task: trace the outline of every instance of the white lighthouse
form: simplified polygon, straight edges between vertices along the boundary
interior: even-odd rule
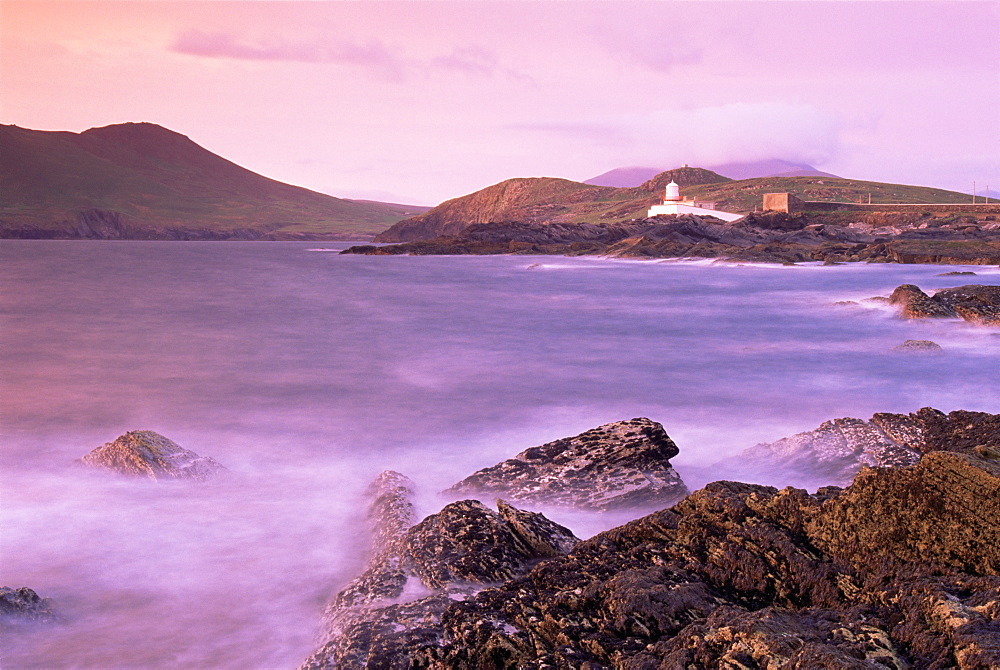
[[[727,222],[731,222],[744,217],[741,215],[717,210],[711,207],[704,207],[694,200],[686,200],[681,197],[679,185],[672,181],[666,186],[662,204],[655,205],[648,210],[648,218],[663,215],[692,214],[703,216],[712,216]],[[709,204],[714,206],[714,203],[705,203]]]

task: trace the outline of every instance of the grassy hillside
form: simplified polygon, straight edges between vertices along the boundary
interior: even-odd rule
[[[683,196],[716,203],[716,208],[732,212],[749,212],[761,208],[764,193],[789,192],[804,200],[840,202],[868,202],[869,194],[873,203],[940,203],[957,204],[970,202],[970,195],[924,187],[880,183],[820,176],[773,177],[733,180],[705,169],[685,167],[661,173],[638,187],[624,188],[591,185],[555,178],[511,179],[462,197],[447,201],[425,213],[399,222],[375,239],[382,242],[404,242],[430,239],[443,235],[455,235],[471,224],[516,221],[530,223],[596,223],[645,218],[649,207],[660,202],[667,183],[677,181]]]
[[[737,212],[751,211],[760,207],[764,193],[789,192],[804,200],[851,203],[868,203],[870,194],[872,204],[911,204],[934,203],[958,204],[971,203],[971,197],[966,194],[934,188],[836,178],[809,176],[794,177],[772,177],[749,179],[719,184],[708,184],[684,190],[684,195],[716,202],[719,209]]]
[[[559,178],[517,178],[504,181],[471,194],[447,201],[425,213],[400,222],[375,239],[381,242],[398,242],[428,239],[441,235],[456,234],[471,224],[507,221],[568,223],[597,222],[644,217],[649,206],[658,202],[667,183],[674,180],[683,187],[708,183],[729,182],[728,178],[700,168],[679,168],[658,175],[636,188],[622,188],[590,185]]]
[[[82,133],[38,131],[0,125],[0,235],[28,229],[54,234],[75,229],[80,213],[92,210],[115,213],[135,231],[202,230],[218,233],[243,229],[283,237],[303,236],[348,239],[367,239],[397,221],[426,208],[340,199],[263,177],[210,152],[184,136],[154,124],[130,123],[92,129]]]

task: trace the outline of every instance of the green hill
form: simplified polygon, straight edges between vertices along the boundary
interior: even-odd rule
[[[870,195],[872,204],[920,204],[927,203],[950,204],[963,204],[972,202],[969,195],[935,188],[837,178],[810,176],[792,177],[770,177],[749,179],[718,184],[707,184],[683,190],[685,195],[708,201],[715,201],[718,209],[737,212],[748,212],[760,207],[764,193],[789,192],[806,201],[816,201],[850,203],[868,203]]]
[[[263,177],[202,148],[187,137],[152,123],[126,123],[91,129],[81,133],[40,131],[0,124],[0,237],[124,237],[140,239],[175,238],[368,239],[397,221],[427,208],[340,199]]]
[[[444,235],[454,235],[474,224],[503,222],[546,223],[600,223],[645,218],[649,207],[660,202],[666,185],[672,180],[679,184],[683,196],[715,203],[717,209],[744,214],[761,208],[764,193],[789,192],[803,200],[855,203],[871,201],[876,204],[942,203],[951,204],[969,203],[970,196],[960,193],[924,187],[881,183],[821,176],[771,177],[733,180],[701,168],[683,167],[661,173],[637,187],[625,188],[592,185],[554,178],[523,178],[507,180],[471,194],[450,200],[424,213],[397,223],[375,238],[379,242],[405,242],[431,239]]]

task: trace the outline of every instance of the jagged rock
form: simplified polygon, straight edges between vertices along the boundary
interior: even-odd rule
[[[916,446],[922,438],[922,425],[913,418],[902,415],[880,414],[869,421],[848,417],[825,422],[814,430],[800,433],[769,443],[758,444],[723,462],[727,465],[738,466],[741,470],[782,475],[787,472],[807,472],[812,478],[836,485],[847,485],[864,465],[894,467],[911,465],[919,460],[920,453]]]
[[[372,550],[376,553],[390,549],[393,542],[404,535],[416,521],[412,499],[415,487],[414,483],[406,476],[394,471],[386,470],[379,474],[369,487],[365,494],[373,500],[368,509],[368,517],[372,531]]]
[[[909,339],[893,348],[893,351],[905,353],[930,354],[938,354],[943,352],[942,347],[933,341],[927,340],[915,340]]]
[[[668,461],[679,452],[661,425],[644,417],[603,425],[573,437],[561,439],[523,451],[514,458],[477,472],[448,489],[445,494],[455,496],[479,495],[502,496],[511,500],[539,504],[571,506],[581,509],[606,510],[633,507],[649,507],[672,504],[690,492]]]
[[[900,467],[915,464],[932,443],[934,449],[973,453],[975,448],[981,446],[985,449],[1000,448],[1000,415],[960,411],[947,415],[932,408],[924,408],[912,414],[877,413],[868,421],[848,417],[825,422],[813,431],[807,431],[769,443],[758,444],[719,464],[723,468],[736,468],[743,472],[766,474],[772,479],[794,473],[799,478],[806,472],[811,478],[835,485],[848,485],[863,466],[882,467]]]
[[[951,271],[938,274],[935,276],[975,276],[977,273],[970,271]]]
[[[968,454],[937,451],[936,436],[955,438],[969,430],[977,434],[991,423],[982,417],[971,429],[950,424],[963,418],[940,415],[942,432],[929,431],[928,454],[917,464],[903,468],[867,468],[850,488],[816,492],[725,482],[713,483],[673,506],[581,542],[570,554],[541,563],[525,575],[448,606],[441,615],[441,632],[420,631],[407,642],[393,648],[391,657],[373,657],[371,667],[471,668],[911,668],[958,668],[970,670],[1000,666],[1000,466]]]
[[[951,308],[966,321],[982,325],[1000,325],[1000,286],[980,285],[966,285],[942,290],[935,293],[932,299]]]
[[[562,526],[553,522],[542,514],[518,509],[499,499],[497,503],[499,515],[509,524],[515,535],[527,545],[535,556],[542,557],[551,557],[567,553],[580,541],[569,530]]]
[[[211,457],[203,457],[178,445],[167,438],[152,431],[141,430],[129,432],[106,444],[96,448],[81,458],[80,462],[89,466],[109,469],[128,476],[156,479],[188,479],[205,480],[228,470]]]
[[[35,591],[27,587],[13,588],[0,586],[0,628],[11,624],[32,623],[49,623],[57,621],[58,617],[52,599],[40,597]]]
[[[895,289],[889,299],[890,303],[901,305],[901,315],[905,318],[923,318],[960,317],[969,322],[984,325],[1000,325],[1000,286],[982,285],[969,285],[940,290],[930,297],[914,285],[904,284]]]
[[[408,529],[402,528],[412,513],[410,481],[392,471],[382,473],[368,491],[375,498],[369,510],[375,550],[366,570],[332,599],[325,612],[325,643],[305,661],[302,668],[367,667],[406,667],[406,651],[415,644],[435,644],[442,636],[441,616],[452,603],[470,597],[485,587],[517,577],[541,559],[563,554],[579,541],[570,531],[539,514],[520,510],[498,500],[499,514],[472,499],[452,503]]]
[[[935,451],[925,454],[917,467],[896,469],[864,469],[845,492],[823,506],[823,514],[809,523],[808,534],[821,549],[853,564],[864,564],[871,561],[871,554],[891,556],[900,561],[936,562],[973,573],[1000,574],[1000,464],[966,453]]]
[[[954,309],[935,301],[916,286],[908,284],[904,284],[895,289],[889,298],[890,304],[901,305],[901,316],[905,318],[935,318],[953,317],[958,316]]]

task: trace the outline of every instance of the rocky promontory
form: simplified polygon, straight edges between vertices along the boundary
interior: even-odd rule
[[[351,247],[341,253],[376,255],[458,255],[503,254],[594,255],[634,258],[667,258],[690,257],[730,259],[753,262],[862,262],[1000,264],[1000,223],[963,216],[922,219],[911,214],[838,212],[820,213],[796,213],[769,212],[752,213],[731,224],[707,216],[685,215],[588,221],[539,220],[535,217],[457,223],[435,237],[399,237],[404,242],[386,246],[364,245]]]
[[[178,445],[169,439],[153,431],[141,430],[128,432],[115,440],[96,448],[79,460],[84,465],[111,470],[130,477],[147,477],[151,479],[184,479],[205,480],[227,471],[223,466],[210,457],[203,457]]]
[[[571,533],[541,516],[502,504],[497,514],[475,501],[456,502],[401,534],[373,558],[373,566],[395,586],[371,599],[364,575],[332,600],[330,638],[302,667],[467,668],[892,668],[1000,668],[1000,415],[966,412],[943,413],[927,408],[910,415],[876,414],[871,421],[841,420],[821,427],[822,432],[861,437],[862,452],[886,467],[863,467],[850,487],[822,487],[816,492],[723,481],[710,484],[675,505],[577,543]],[[392,495],[404,495],[407,486],[391,485]]]
[[[679,451],[661,425],[644,417],[602,425],[576,436],[558,440],[522,451],[513,458],[475,473],[445,491],[448,496],[502,496],[511,500],[535,504],[570,506],[578,509],[603,510],[643,507],[650,508],[675,503],[690,492],[669,462]]]

